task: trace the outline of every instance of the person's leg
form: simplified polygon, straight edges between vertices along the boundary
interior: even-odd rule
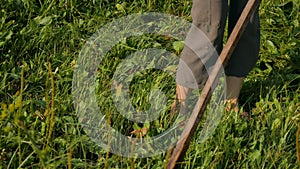
[[[229,104],[229,108],[233,108],[237,104],[244,77],[246,77],[251,70],[254,66],[258,58],[259,49],[260,41],[260,28],[258,11],[255,16],[251,19],[237,45],[235,50],[232,55],[225,68],[227,87],[227,102],[233,105]],[[230,0],[228,30],[229,34],[231,33],[248,0]]]
[[[225,103],[227,104],[226,106],[226,110],[230,111],[229,110],[233,109],[238,110],[236,109],[235,109],[238,103],[238,99],[242,85],[243,82],[243,78],[231,76],[226,76],[226,99]]]
[[[185,46],[181,54],[181,58],[177,72],[176,77],[177,87],[176,93],[178,101],[183,101],[187,99],[188,93],[192,89],[197,89],[202,88],[208,77],[207,71],[206,69],[214,64],[218,56],[222,49],[223,38],[227,15],[228,9],[228,0],[193,0],[193,6],[191,12],[194,28],[192,27],[187,37],[185,42]],[[182,106],[186,103],[182,102]],[[202,38],[204,34],[205,38]],[[210,46],[206,47],[205,45]]]
[[[188,96],[191,91],[191,89],[183,86],[181,85],[176,85],[176,96],[175,100],[171,106],[171,112],[176,112],[178,108],[177,106],[181,106],[180,107],[179,113],[182,114],[186,114],[187,112],[187,108],[188,110],[187,105],[188,107],[187,102]]]
[[[193,23],[193,25],[189,32],[185,41],[185,46],[182,52],[176,76],[176,82],[180,85],[188,88],[192,88],[197,89],[202,87],[207,78],[207,72],[206,67],[211,66],[214,64],[217,58],[217,53],[220,53],[222,49],[223,38],[227,15],[228,9],[228,5],[227,0],[193,0],[193,4],[191,12]]]

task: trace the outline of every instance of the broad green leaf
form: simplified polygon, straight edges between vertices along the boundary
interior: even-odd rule
[[[118,11],[120,11],[125,12],[124,5],[124,3],[120,4],[116,4],[116,7]]]
[[[48,16],[43,18],[40,17],[42,16],[37,16],[39,17],[34,18],[34,20],[37,24],[42,25],[46,25],[51,23],[52,21],[52,16]]]
[[[9,33],[5,38],[6,40],[10,40],[12,36],[13,32],[11,30]]]
[[[179,52],[183,49],[184,45],[184,41],[177,41],[173,42],[173,49],[177,52]]]
[[[278,52],[277,48],[271,40],[266,40],[266,45],[268,49],[269,49],[271,53],[275,54],[279,53]]]

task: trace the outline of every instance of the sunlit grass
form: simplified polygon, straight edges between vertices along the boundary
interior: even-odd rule
[[[166,161],[166,154],[158,155],[150,158],[132,159],[118,156],[110,153],[95,144],[87,135],[78,121],[73,104],[72,87],[72,77],[77,58],[82,47],[91,35],[104,25],[116,18],[130,14],[151,11],[161,12],[183,17],[190,20],[191,1],[183,0],[177,1],[173,0],[161,1],[155,0],[107,1],[77,1],[73,0],[65,1],[16,1],[1,1],[0,20],[0,168],[146,168],[164,168]],[[200,125],[193,138],[186,156],[181,165],[182,168],[298,168],[296,149],[296,133],[300,118],[300,98],[299,17],[299,2],[295,0],[280,0],[268,1],[264,0],[261,6],[261,46],[260,57],[254,69],[245,80],[241,95],[240,102],[241,109],[239,113],[229,112],[224,114],[217,128],[211,137],[203,143],[199,143]],[[99,73],[97,77],[97,83],[98,100],[101,112],[110,116],[112,126],[128,136],[133,131],[146,126],[132,122],[120,115],[115,108],[110,94],[113,72],[121,61],[136,49],[142,49],[159,47],[178,54],[178,49],[174,49],[174,39],[153,35],[147,35],[136,37],[132,37],[114,47],[99,66]],[[132,105],[144,111],[149,106],[147,102],[149,91],[154,87],[158,86],[166,93],[168,108],[172,104],[175,92],[175,81],[168,74],[153,70],[143,72],[134,78],[134,82],[130,87]],[[161,133],[170,126],[174,119],[167,111],[159,119],[151,123],[145,136],[151,136]],[[248,111],[250,115],[250,120],[239,116],[244,111]]]

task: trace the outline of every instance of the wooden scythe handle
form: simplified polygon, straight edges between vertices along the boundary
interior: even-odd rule
[[[225,65],[227,61],[230,57],[236,46],[249,21],[254,15],[261,1],[262,0],[248,0],[248,1],[242,13],[233,30],[216,63],[211,74],[204,87],[195,107],[183,131],[169,160],[167,165],[167,169],[173,169],[175,166],[177,161],[181,161],[184,157],[189,145],[192,134],[195,132],[199,123],[208,104],[210,99],[213,92],[211,88],[215,84],[216,84],[218,80],[218,76],[223,65]]]

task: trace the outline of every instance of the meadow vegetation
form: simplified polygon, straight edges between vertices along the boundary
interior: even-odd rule
[[[114,19],[130,14],[146,12],[158,12],[171,14],[190,20],[191,0],[131,0],[127,1],[117,0],[113,1],[105,0],[38,0],[1,0],[0,6],[0,168],[165,168],[167,153],[147,158],[127,158],[111,154],[95,144],[86,134],[79,122],[74,109],[72,93],[72,80],[77,58],[81,49],[90,36],[94,34],[97,30]],[[299,0],[263,0],[260,7],[261,27],[261,47],[259,61],[246,79],[241,93],[239,113],[229,112],[224,114],[216,130],[207,141],[200,143],[198,138],[201,125],[194,135],[184,161],[179,166],[183,168],[298,168],[296,146],[300,139],[296,140],[296,134],[300,120],[300,53]],[[110,95],[111,79],[117,66],[128,55],[138,49],[142,49],[159,47],[180,54],[175,39],[156,35],[143,35],[136,37],[131,37],[117,44],[105,57],[99,67],[99,73],[97,77],[97,89],[99,105],[113,127],[128,135],[132,131],[144,127],[133,123],[118,114]],[[140,109],[147,109],[147,97],[151,88],[158,85],[166,92],[167,100],[170,107],[175,95],[175,80],[162,71],[149,70],[143,72],[134,78],[130,89],[132,93],[131,103]],[[172,123],[166,111],[165,116],[146,126],[148,130],[145,137],[155,135],[164,131]],[[244,110],[250,113],[249,119],[239,116]]]

